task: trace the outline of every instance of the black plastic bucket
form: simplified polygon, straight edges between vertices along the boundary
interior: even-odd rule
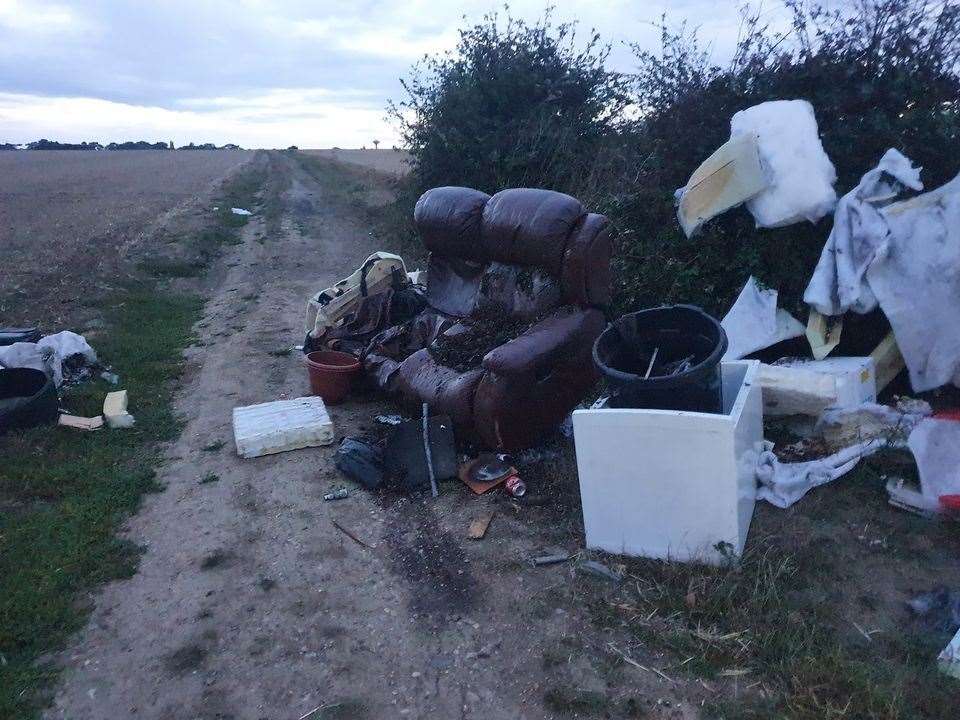
[[[56,422],[58,417],[58,395],[53,381],[44,371],[32,368],[0,368],[0,434],[12,428],[23,428]]]
[[[728,346],[727,336],[720,323],[697,307],[688,305],[676,305],[645,310],[625,315],[610,325],[597,339],[593,348],[593,360],[604,376],[611,392],[609,406],[621,408],[653,408],[722,413],[723,406],[720,361]]]

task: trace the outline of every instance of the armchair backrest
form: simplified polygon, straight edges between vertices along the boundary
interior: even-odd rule
[[[559,305],[601,306],[610,302],[612,247],[606,217],[586,212],[577,200],[562,193],[540,189],[508,189],[491,196],[476,190],[460,187],[438,187],[425,192],[416,204],[414,220],[429,254],[427,301],[442,312],[462,317],[468,316],[490,303],[503,307],[513,314],[534,316]]]

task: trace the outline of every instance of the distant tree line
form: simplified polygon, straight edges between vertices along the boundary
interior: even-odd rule
[[[24,145],[18,145],[10,143],[0,143],[0,151],[27,150],[75,150],[79,151],[148,150],[235,150],[242,149],[238,144],[229,143],[221,146],[211,143],[195,144],[191,142],[187,145],[175,148],[173,141],[168,142],[128,141],[119,143],[111,142],[105,145],[95,141],[76,143],[63,143],[45,139],[41,139]]]

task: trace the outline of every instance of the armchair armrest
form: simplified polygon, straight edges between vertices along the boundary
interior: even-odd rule
[[[553,362],[571,348],[584,343],[591,343],[604,327],[605,321],[602,313],[598,310],[573,308],[567,306],[535,324],[520,336],[488,352],[481,363],[486,370],[505,375],[529,373],[546,364]]]

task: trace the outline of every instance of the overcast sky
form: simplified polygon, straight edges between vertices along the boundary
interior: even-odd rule
[[[503,5],[496,1],[362,0],[333,2],[297,0],[163,0],[159,3],[128,0],[57,2],[42,0],[0,0],[0,142],[24,142],[44,137],[63,141],[136,139],[236,143],[249,147],[358,147],[376,138],[388,146],[400,140],[384,114],[388,99],[403,99],[399,79],[422,54],[454,48],[458,28]],[[657,32],[651,24],[666,10],[670,19],[698,26],[701,37],[712,42],[716,58],[727,58],[736,40],[741,0],[561,0],[554,3],[556,21],[577,20],[584,31],[594,26],[614,47],[610,66],[627,72],[633,68],[625,41],[657,47]],[[513,15],[534,21],[548,3],[518,0],[509,3]],[[767,0],[769,18],[778,21],[784,13],[775,0]]]

